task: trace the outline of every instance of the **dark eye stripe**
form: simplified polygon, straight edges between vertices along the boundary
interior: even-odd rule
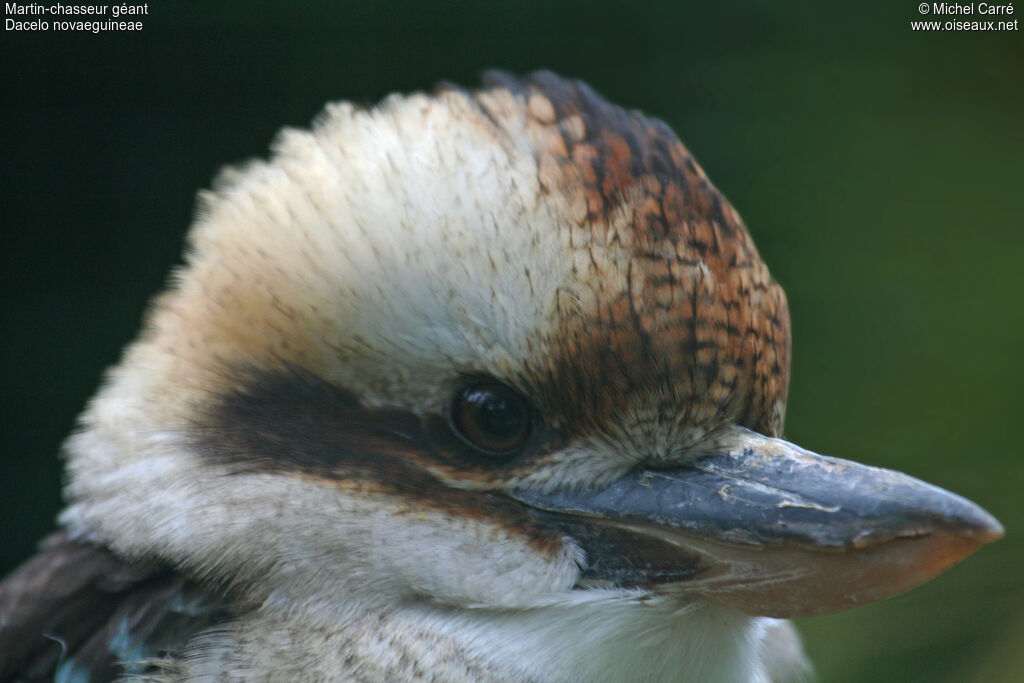
[[[396,407],[364,407],[353,393],[297,368],[269,369],[242,368],[236,372],[243,380],[212,403],[195,421],[191,433],[197,452],[239,471],[303,471],[330,478],[364,481],[409,492],[410,487],[433,491],[434,475],[428,471],[439,467],[452,475],[484,478],[507,475],[510,467],[525,455],[540,456],[565,444],[544,431],[536,409],[512,388],[494,380],[480,378],[463,383],[447,409],[423,415]],[[473,395],[462,424],[478,428],[473,441],[456,425],[455,407],[465,393]],[[491,448],[481,448],[486,438]]]
[[[451,424],[455,433],[469,445],[486,454],[496,456],[506,456],[514,454],[523,447],[530,433],[531,425],[531,410],[524,398],[510,387],[492,380],[484,380],[466,386],[455,395],[451,411]]]

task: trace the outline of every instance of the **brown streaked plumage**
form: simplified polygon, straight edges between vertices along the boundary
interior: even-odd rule
[[[541,191],[564,199],[568,215],[563,225],[574,260],[571,283],[558,294],[559,328],[552,337],[557,350],[539,373],[553,389],[549,407],[584,407],[574,421],[600,423],[608,417],[621,395],[660,392],[669,403],[658,408],[667,415],[684,415],[689,425],[711,427],[734,421],[771,436],[781,433],[789,374],[789,317],[784,293],[770,276],[738,214],[710,182],[683,144],[664,123],[607,103],[584,84],[541,73],[525,82],[497,75],[486,82],[499,89],[475,95],[492,120],[501,121],[512,93],[525,100],[529,133],[535,145]]]
[[[226,172],[202,202],[183,269],[154,304],[142,333],[90,404],[68,444],[68,503],[61,530],[36,558],[0,585],[0,679],[59,675],[106,681],[122,669],[139,680],[552,681],[779,681],[800,676],[808,666],[787,617],[830,612],[905,591],[1002,534],[998,522],[970,502],[902,475],[810,453],[781,439],[790,363],[789,317],[783,290],[772,280],[740,218],[665,124],[608,103],[583,84],[542,72],[523,79],[492,73],[478,92],[443,86],[432,96],[391,97],[373,110],[332,104],[311,130],[282,132],[269,160]]]

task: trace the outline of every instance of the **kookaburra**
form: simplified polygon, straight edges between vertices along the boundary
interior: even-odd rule
[[[141,334],[110,373],[66,445],[67,506],[41,552],[0,584],[0,679],[108,680],[120,674],[151,681],[777,681],[799,676],[808,666],[788,617],[826,613],[890,596],[921,583],[1003,533],[996,519],[965,499],[898,473],[818,455],[781,439],[790,363],[790,324],[784,292],[769,274],[740,218],[666,124],[611,104],[582,84],[541,72],[523,79],[492,73],[478,92],[443,85],[432,95],[392,96],[375,108],[331,104],[309,131],[283,131],[269,159],[225,172],[201,201],[184,264],[152,306]]]

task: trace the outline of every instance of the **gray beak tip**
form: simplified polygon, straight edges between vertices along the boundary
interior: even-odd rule
[[[859,550],[895,539],[935,535],[948,538],[955,538],[972,546],[972,550],[981,545],[996,541],[1004,536],[1004,528],[996,518],[978,505],[963,497],[900,473],[872,468],[865,468],[887,483],[882,499],[885,503],[863,506],[856,517],[858,522],[865,521],[870,522],[852,537],[849,545],[852,550]],[[871,515],[883,511],[876,518]]]
[[[971,503],[971,515],[964,515],[961,531],[965,536],[975,541],[980,545],[990,543],[1001,539],[1006,534],[1003,525],[992,515],[980,507]]]

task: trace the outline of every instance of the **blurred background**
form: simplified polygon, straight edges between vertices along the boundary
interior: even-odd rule
[[[150,2],[141,33],[63,34],[4,32],[0,64],[4,102],[0,133],[2,257],[2,452],[0,456],[0,573],[22,561],[53,526],[60,502],[59,446],[106,369],[134,335],[148,298],[163,287],[191,218],[196,190],[207,186],[220,166],[263,154],[281,126],[306,126],[329,99],[372,103],[390,92],[429,89],[442,78],[472,87],[485,67],[521,73],[542,67],[585,80],[612,100],[666,120],[745,218],[765,259],[789,294],[796,341],[786,437],[817,451],[905,471],[976,500],[1004,522],[1008,537],[921,588],[888,601],[799,624],[822,681],[1024,681],[1024,458],[1022,454],[1024,303],[1024,32],[914,33],[909,22],[920,19],[917,2],[810,3],[736,2],[614,4],[601,2],[310,2],[287,5],[241,0],[228,2]]]

